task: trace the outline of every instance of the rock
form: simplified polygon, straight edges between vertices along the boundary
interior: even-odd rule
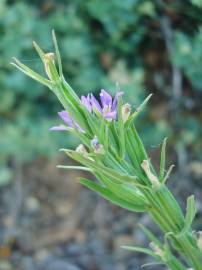
[[[42,270],[79,270],[81,269],[76,266],[70,263],[66,260],[54,258],[47,260],[40,265],[39,269]]]
[[[38,269],[36,268],[36,264],[34,262],[33,258],[32,258],[29,256],[25,256],[22,260],[22,268],[28,270],[34,270]]]
[[[0,269],[3,270],[12,270],[12,266],[11,265],[8,261],[4,260],[0,260]]]
[[[38,212],[40,209],[40,204],[37,198],[32,196],[30,197],[28,197],[25,203],[26,209],[30,214],[34,214]]]

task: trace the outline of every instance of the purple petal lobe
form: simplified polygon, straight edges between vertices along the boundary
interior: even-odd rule
[[[85,133],[85,130],[80,127],[76,122],[75,125],[75,126],[78,131],[82,133]]]
[[[103,116],[107,119],[110,120],[115,120],[116,118],[117,112],[116,111],[112,111],[107,113]]]
[[[69,114],[67,111],[60,111],[62,112],[58,112],[58,114],[65,123],[69,125],[67,126],[74,127],[74,123]]]
[[[97,137],[95,136],[91,141],[91,145],[93,148],[97,148],[99,146],[99,142]]]
[[[112,103],[112,99],[111,95],[107,93],[104,89],[102,89],[100,95],[100,97],[101,103],[103,107],[107,105],[108,106],[110,106]]]
[[[102,109],[99,103],[93,95],[92,93],[91,96],[91,100],[92,108],[96,110],[102,114]]]
[[[52,131],[64,131],[68,129],[63,125],[57,125],[59,126],[54,126],[49,129]]]
[[[83,96],[81,96],[81,102],[86,108],[90,113],[92,111],[92,107],[90,101],[90,96],[88,95],[87,97]]]
[[[123,92],[118,92],[115,96],[115,97],[112,104],[112,109],[111,107],[112,111],[116,110],[117,104],[118,106],[118,101],[119,97],[123,95],[125,93]]]

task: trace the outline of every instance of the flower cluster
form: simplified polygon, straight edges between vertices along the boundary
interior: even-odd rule
[[[82,143],[75,150],[67,149],[61,149],[71,158],[84,166],[61,166],[62,168],[83,170],[91,172],[97,178],[96,182],[88,179],[82,178],[81,183],[101,196],[115,204],[131,211],[140,212],[148,212],[150,216],[159,227],[165,235],[163,244],[148,229],[144,228],[144,231],[147,235],[152,243],[148,249],[137,247],[124,247],[128,249],[148,254],[154,257],[158,263],[164,263],[169,269],[176,270],[184,270],[188,269],[201,270],[202,261],[201,238],[197,239],[193,233],[192,225],[196,212],[196,208],[194,196],[188,197],[187,204],[186,213],[184,214],[177,201],[169,190],[166,185],[166,181],[171,171],[172,166],[167,171],[165,166],[166,164],[166,139],[164,139],[161,149],[159,172],[154,169],[139,135],[134,124],[134,120],[148,101],[151,95],[147,97],[139,107],[131,115],[131,107],[129,103],[123,104],[121,97],[124,92],[118,92],[114,98],[106,91],[102,89],[100,95],[100,100],[98,100],[91,94],[79,98],[71,87],[64,79],[59,51],[54,33],[53,38],[57,57],[51,53],[45,54],[39,46],[35,43],[33,43],[43,62],[48,79],[43,77],[16,59],[13,65],[32,78],[47,86],[57,97],[63,106],[65,111],[59,112],[59,116],[65,123],[51,128],[51,130],[72,130]]]
[[[100,97],[101,105],[99,102],[94,96],[93,94],[88,94],[86,98],[86,96],[82,96],[81,99],[82,104],[86,107],[89,112],[91,112],[93,111],[101,115],[106,119],[109,121],[115,120],[117,117],[117,110],[118,100],[121,95],[123,95],[123,92],[118,92],[115,96],[114,101],[112,97],[112,96],[103,89],[102,89],[100,93]]]
[[[100,93],[100,97],[101,105],[99,102],[94,96],[93,94],[89,94],[86,96],[82,96],[81,98],[81,102],[90,113],[94,112],[97,113],[103,117],[108,121],[116,120],[117,116],[117,108],[119,97],[123,95],[123,92],[119,92],[116,94],[114,100],[112,97],[108,92],[103,89],[102,89]],[[78,130],[80,132],[85,132],[79,125],[77,122],[75,122],[68,112],[68,108],[66,111],[62,111],[58,113],[58,114],[63,121],[64,121],[65,125],[60,124],[62,125],[52,127],[50,130],[57,131],[61,131],[68,130],[66,126],[66,125],[70,128],[74,128]]]

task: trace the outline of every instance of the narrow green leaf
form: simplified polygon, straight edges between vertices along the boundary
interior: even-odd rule
[[[80,181],[83,185],[96,192],[104,198],[113,203],[114,204],[131,211],[138,212],[143,212],[146,210],[143,206],[133,203],[133,204],[126,201],[125,200],[118,197],[112,192],[108,189],[97,184],[87,179],[83,178]]]
[[[57,165],[57,168],[67,169],[72,170],[79,170],[91,172],[91,170],[89,168],[81,166],[73,166],[61,165]]]
[[[148,160],[147,154],[144,146],[141,139],[138,134],[137,130],[136,129],[134,125],[132,129],[133,137],[132,139],[136,141],[138,146],[139,155],[141,160],[141,162],[146,159]]]
[[[143,253],[151,256],[157,259],[159,259],[159,257],[152,251],[150,249],[139,247],[133,246],[135,247],[131,246],[120,246],[123,248],[127,250],[130,250],[131,251]]]
[[[163,141],[162,148],[161,148],[160,163],[160,170],[159,177],[159,181],[162,182],[164,178],[165,168],[165,159],[166,145],[167,139],[166,137]]]
[[[33,45],[40,57],[42,61],[43,63],[45,58],[45,53],[39,46],[35,41],[33,41]]]
[[[140,165],[142,160],[140,160],[138,153],[138,145],[136,141],[134,140],[132,131],[131,130],[127,130],[126,133],[126,147],[127,153],[131,161],[131,162],[136,169],[141,171],[141,169]]]
[[[25,65],[17,59],[15,58],[13,58],[15,62],[14,64],[14,62],[10,63],[22,72],[33,79],[45,85],[50,89],[52,90],[53,86],[51,82],[47,79],[43,77],[36,72],[31,69],[27,66]]]
[[[61,151],[63,151],[71,158],[90,168],[93,172],[93,174],[99,173],[113,181],[118,184],[127,183],[132,183],[134,186],[143,188],[144,189],[149,189],[148,187],[143,185],[139,183],[137,178],[134,176],[129,175],[121,173],[115,170],[105,166],[98,162],[92,159],[89,159],[88,156],[82,154],[68,149],[61,149]]]
[[[185,219],[185,225],[184,230],[189,230],[189,229],[191,226],[193,221],[196,214],[196,207],[195,202],[194,195],[192,195],[188,197],[187,202],[186,214]]]
[[[130,116],[126,122],[127,127],[128,126],[132,124],[135,119],[141,112],[144,108],[145,106],[146,105],[153,94],[150,94],[138,107],[134,113]]]
[[[155,235],[147,228],[143,225],[142,224],[138,224],[143,231],[151,242],[154,242],[158,247],[162,248],[162,244],[161,243]]]
[[[148,203],[146,199],[142,193],[134,186],[130,186],[127,184],[117,184],[113,181],[110,179],[104,176],[103,175],[103,174],[96,173],[95,175],[97,179],[100,179],[98,180],[118,197],[123,199],[129,202],[130,203],[136,204],[145,208],[148,206]]]
[[[114,121],[113,121],[110,126],[109,130],[109,134],[112,139],[114,146],[114,147],[116,150],[116,152],[118,148],[119,150],[119,138],[117,132],[116,124],[118,124]]]
[[[57,62],[58,63],[59,73],[59,74],[61,78],[63,77],[62,64],[62,63],[59,50],[57,40],[55,33],[54,29],[53,31],[52,29],[52,36],[55,49]]]
[[[165,264],[164,262],[150,262],[152,263],[148,263],[141,265],[141,268],[144,268],[150,266],[162,265],[166,265]]]
[[[125,154],[125,138],[124,125],[122,117],[122,108],[123,104],[122,97],[119,98],[118,107],[118,131],[117,131],[119,139],[119,155],[120,159],[123,159]]]

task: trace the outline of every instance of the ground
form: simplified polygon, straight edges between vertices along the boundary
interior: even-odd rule
[[[120,245],[135,245],[144,246],[148,244],[147,240],[138,226],[138,223],[142,223],[147,226],[155,232],[159,232],[146,214],[135,214],[115,206],[101,198],[96,194],[88,190],[84,187],[80,185],[78,177],[84,174],[80,171],[68,171],[56,168],[56,166],[61,160],[54,160],[49,162],[42,158],[38,158],[34,163],[28,164],[21,167],[17,167],[16,174],[10,185],[1,189],[1,208],[0,212],[1,222],[1,239],[2,245],[0,251],[0,270],[36,270],[130,270],[139,269],[142,264],[150,262],[151,259],[142,255],[123,250]],[[189,177],[185,180],[185,185],[180,185],[176,190],[176,182],[171,181],[171,188],[183,202],[190,193],[194,193],[199,200],[202,196],[201,184],[197,177],[191,177],[192,181]],[[154,266],[149,269],[161,270],[166,269],[162,266]],[[196,227],[200,229],[201,217],[196,220]],[[194,169],[198,164],[192,164],[189,173]],[[198,209],[200,215],[202,211],[200,203],[198,202]],[[182,207],[186,206],[182,203]]]

